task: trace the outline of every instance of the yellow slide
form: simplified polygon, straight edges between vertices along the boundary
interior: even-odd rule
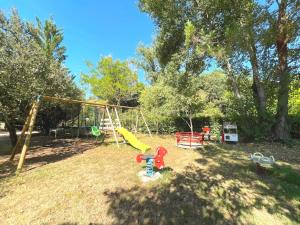
[[[141,142],[137,139],[135,135],[126,129],[122,127],[120,128],[116,128],[116,131],[121,135],[122,135],[125,140],[133,147],[139,150],[143,153],[144,153],[151,148],[147,145]]]

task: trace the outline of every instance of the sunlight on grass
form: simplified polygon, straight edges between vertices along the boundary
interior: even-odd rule
[[[154,153],[156,147],[162,145],[168,149],[168,153],[165,158],[166,169],[162,171],[163,177],[155,182],[144,184],[139,180],[136,174],[143,169],[144,164],[137,164],[134,159],[139,152],[124,143],[119,149],[108,140],[102,145],[72,156],[28,170],[16,177],[8,177],[0,180],[0,205],[1,213],[0,218],[1,224],[59,224],[66,223],[87,224],[91,223],[110,224],[200,224],[261,224],[266,221],[270,224],[296,224],[300,222],[298,217],[300,204],[296,195],[289,195],[296,192],[295,184],[289,183],[294,175],[290,169],[275,168],[273,174],[262,176],[256,174],[255,169],[248,159],[249,150],[243,145],[219,145],[215,144],[207,145],[204,149],[194,150],[180,149],[175,147],[174,138],[170,136],[154,136],[152,139],[144,135],[140,135],[141,140],[152,147],[148,154]],[[29,164],[27,168],[33,168]]]

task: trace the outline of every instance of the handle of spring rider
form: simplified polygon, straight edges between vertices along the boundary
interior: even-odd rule
[[[167,150],[163,147],[161,146],[157,148],[155,159],[155,165],[159,170],[164,168],[165,164],[164,163],[163,157],[167,154]]]
[[[136,159],[137,163],[141,163],[143,159],[143,154],[138,154],[136,157]]]

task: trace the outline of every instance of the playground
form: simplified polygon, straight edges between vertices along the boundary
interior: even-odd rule
[[[95,145],[94,140],[77,140],[63,139],[52,139],[34,136],[32,140],[32,147],[28,152],[26,163],[20,176],[12,176],[6,163],[10,155],[2,154],[0,161],[1,212],[0,221],[4,224],[178,224],[197,224],[201,223],[224,224],[265,224],[265,220],[270,224],[299,224],[299,190],[288,193],[283,188],[285,183],[279,179],[270,175],[258,175],[248,158],[249,154],[258,150],[267,155],[271,152],[278,161],[279,165],[290,165],[296,172],[300,170],[299,142],[295,148],[288,148],[278,144],[271,146],[267,144],[241,144],[235,145],[211,143],[198,150],[188,150],[175,147],[175,136],[149,136],[139,134],[138,138],[153,149],[162,142],[169,152],[165,158],[166,167],[162,172],[163,177],[155,182],[143,184],[136,175],[144,167],[136,163],[135,156],[139,153],[130,146],[122,143],[119,150],[112,139],[106,139],[102,145]],[[293,157],[289,157],[287,152],[293,153]]]
[[[144,0],[124,1],[61,1],[12,0],[0,2],[0,225],[233,225],[300,225],[300,15],[299,0],[271,1]]]

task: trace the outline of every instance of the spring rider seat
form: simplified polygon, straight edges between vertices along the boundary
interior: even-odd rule
[[[159,170],[163,169],[165,165],[164,166],[164,162],[163,157],[167,154],[167,150],[163,147],[162,148],[161,146],[156,149],[156,155],[150,155],[140,154],[136,156],[136,160],[139,164],[140,163],[144,160],[146,161],[146,171],[140,171],[138,174],[142,181],[146,182],[151,180],[155,180],[159,178],[162,175],[158,172],[157,172],[154,173],[153,167],[155,166]]]

